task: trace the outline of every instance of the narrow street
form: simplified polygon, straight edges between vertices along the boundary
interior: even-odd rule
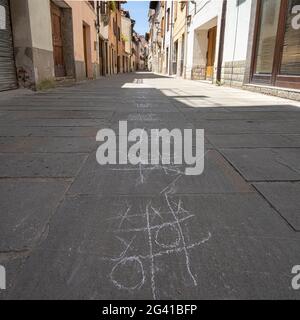
[[[300,292],[292,289],[292,268],[300,262],[300,103],[293,101],[226,87],[220,87],[202,82],[165,77],[145,72],[118,75],[36,93],[8,92],[0,93],[0,264],[6,267],[7,290],[0,290],[1,299],[300,299]],[[100,143],[95,140],[98,129],[109,128],[117,131],[120,120],[128,120],[128,129],[205,129],[205,170],[201,176],[184,176],[180,167],[173,165],[99,165],[96,160],[96,150]]]

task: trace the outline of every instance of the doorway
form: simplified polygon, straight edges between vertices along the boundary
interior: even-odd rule
[[[105,42],[105,72],[106,70],[105,75],[109,74],[108,57],[109,57],[108,44],[109,43]]]
[[[87,29],[86,25],[83,25],[83,41],[84,57],[85,73],[86,78],[88,78],[88,59],[87,42]]]
[[[178,56],[178,39],[174,44],[173,58],[172,69],[173,67],[172,74],[175,75],[177,74],[177,70]]]
[[[184,65],[185,51],[185,36],[186,35],[182,34],[181,45],[181,49],[180,66],[180,71],[179,75],[182,76],[183,74]]]
[[[217,27],[216,26],[208,30],[208,43],[207,56],[206,75],[206,79],[211,80],[213,79],[214,69],[215,60],[216,44]]]
[[[166,51],[166,72],[164,73],[168,74],[169,62],[169,49],[167,46]]]
[[[99,66],[100,74],[101,76],[105,76],[106,72],[105,65],[105,44],[103,39],[99,38]]]
[[[64,60],[63,42],[62,35],[62,13],[61,9],[52,2],[51,3],[51,16],[52,28],[53,48],[54,64],[55,76],[58,77],[65,77],[66,75],[66,70]]]
[[[120,57],[118,54],[117,59],[117,73],[120,73],[121,72]]]

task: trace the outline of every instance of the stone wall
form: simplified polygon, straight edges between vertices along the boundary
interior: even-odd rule
[[[246,61],[235,61],[233,62],[224,62],[222,68],[221,82],[226,85],[237,87],[241,87],[243,85],[245,73],[246,63]]]
[[[50,10],[50,5],[49,0],[37,1],[39,0],[10,0],[11,9],[12,25],[15,56],[15,61],[19,86],[34,89],[35,89],[41,81],[53,81],[54,77],[54,68],[53,53],[52,36]],[[38,26],[43,25],[43,28]]]
[[[253,84],[244,84],[243,89],[255,92],[262,93],[268,95],[278,96],[279,97],[293,100],[300,101],[300,90],[294,89],[276,87],[268,86]]]
[[[194,80],[205,80],[206,78],[206,66],[194,66],[191,71],[191,79]]]

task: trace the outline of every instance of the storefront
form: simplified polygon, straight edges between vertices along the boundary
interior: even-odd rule
[[[0,0],[0,91],[6,90],[13,89],[17,87],[16,74],[14,58],[13,49],[12,34],[10,18],[9,4],[9,0]]]
[[[256,12],[256,16],[254,38],[254,44],[252,56],[251,73],[251,82],[255,84],[261,84],[289,88],[300,89],[300,0],[259,0]]]

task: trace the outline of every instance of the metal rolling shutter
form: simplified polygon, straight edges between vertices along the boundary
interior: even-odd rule
[[[12,89],[17,88],[16,74],[15,67],[13,51],[13,47],[11,26],[8,0],[0,0],[0,91]]]

